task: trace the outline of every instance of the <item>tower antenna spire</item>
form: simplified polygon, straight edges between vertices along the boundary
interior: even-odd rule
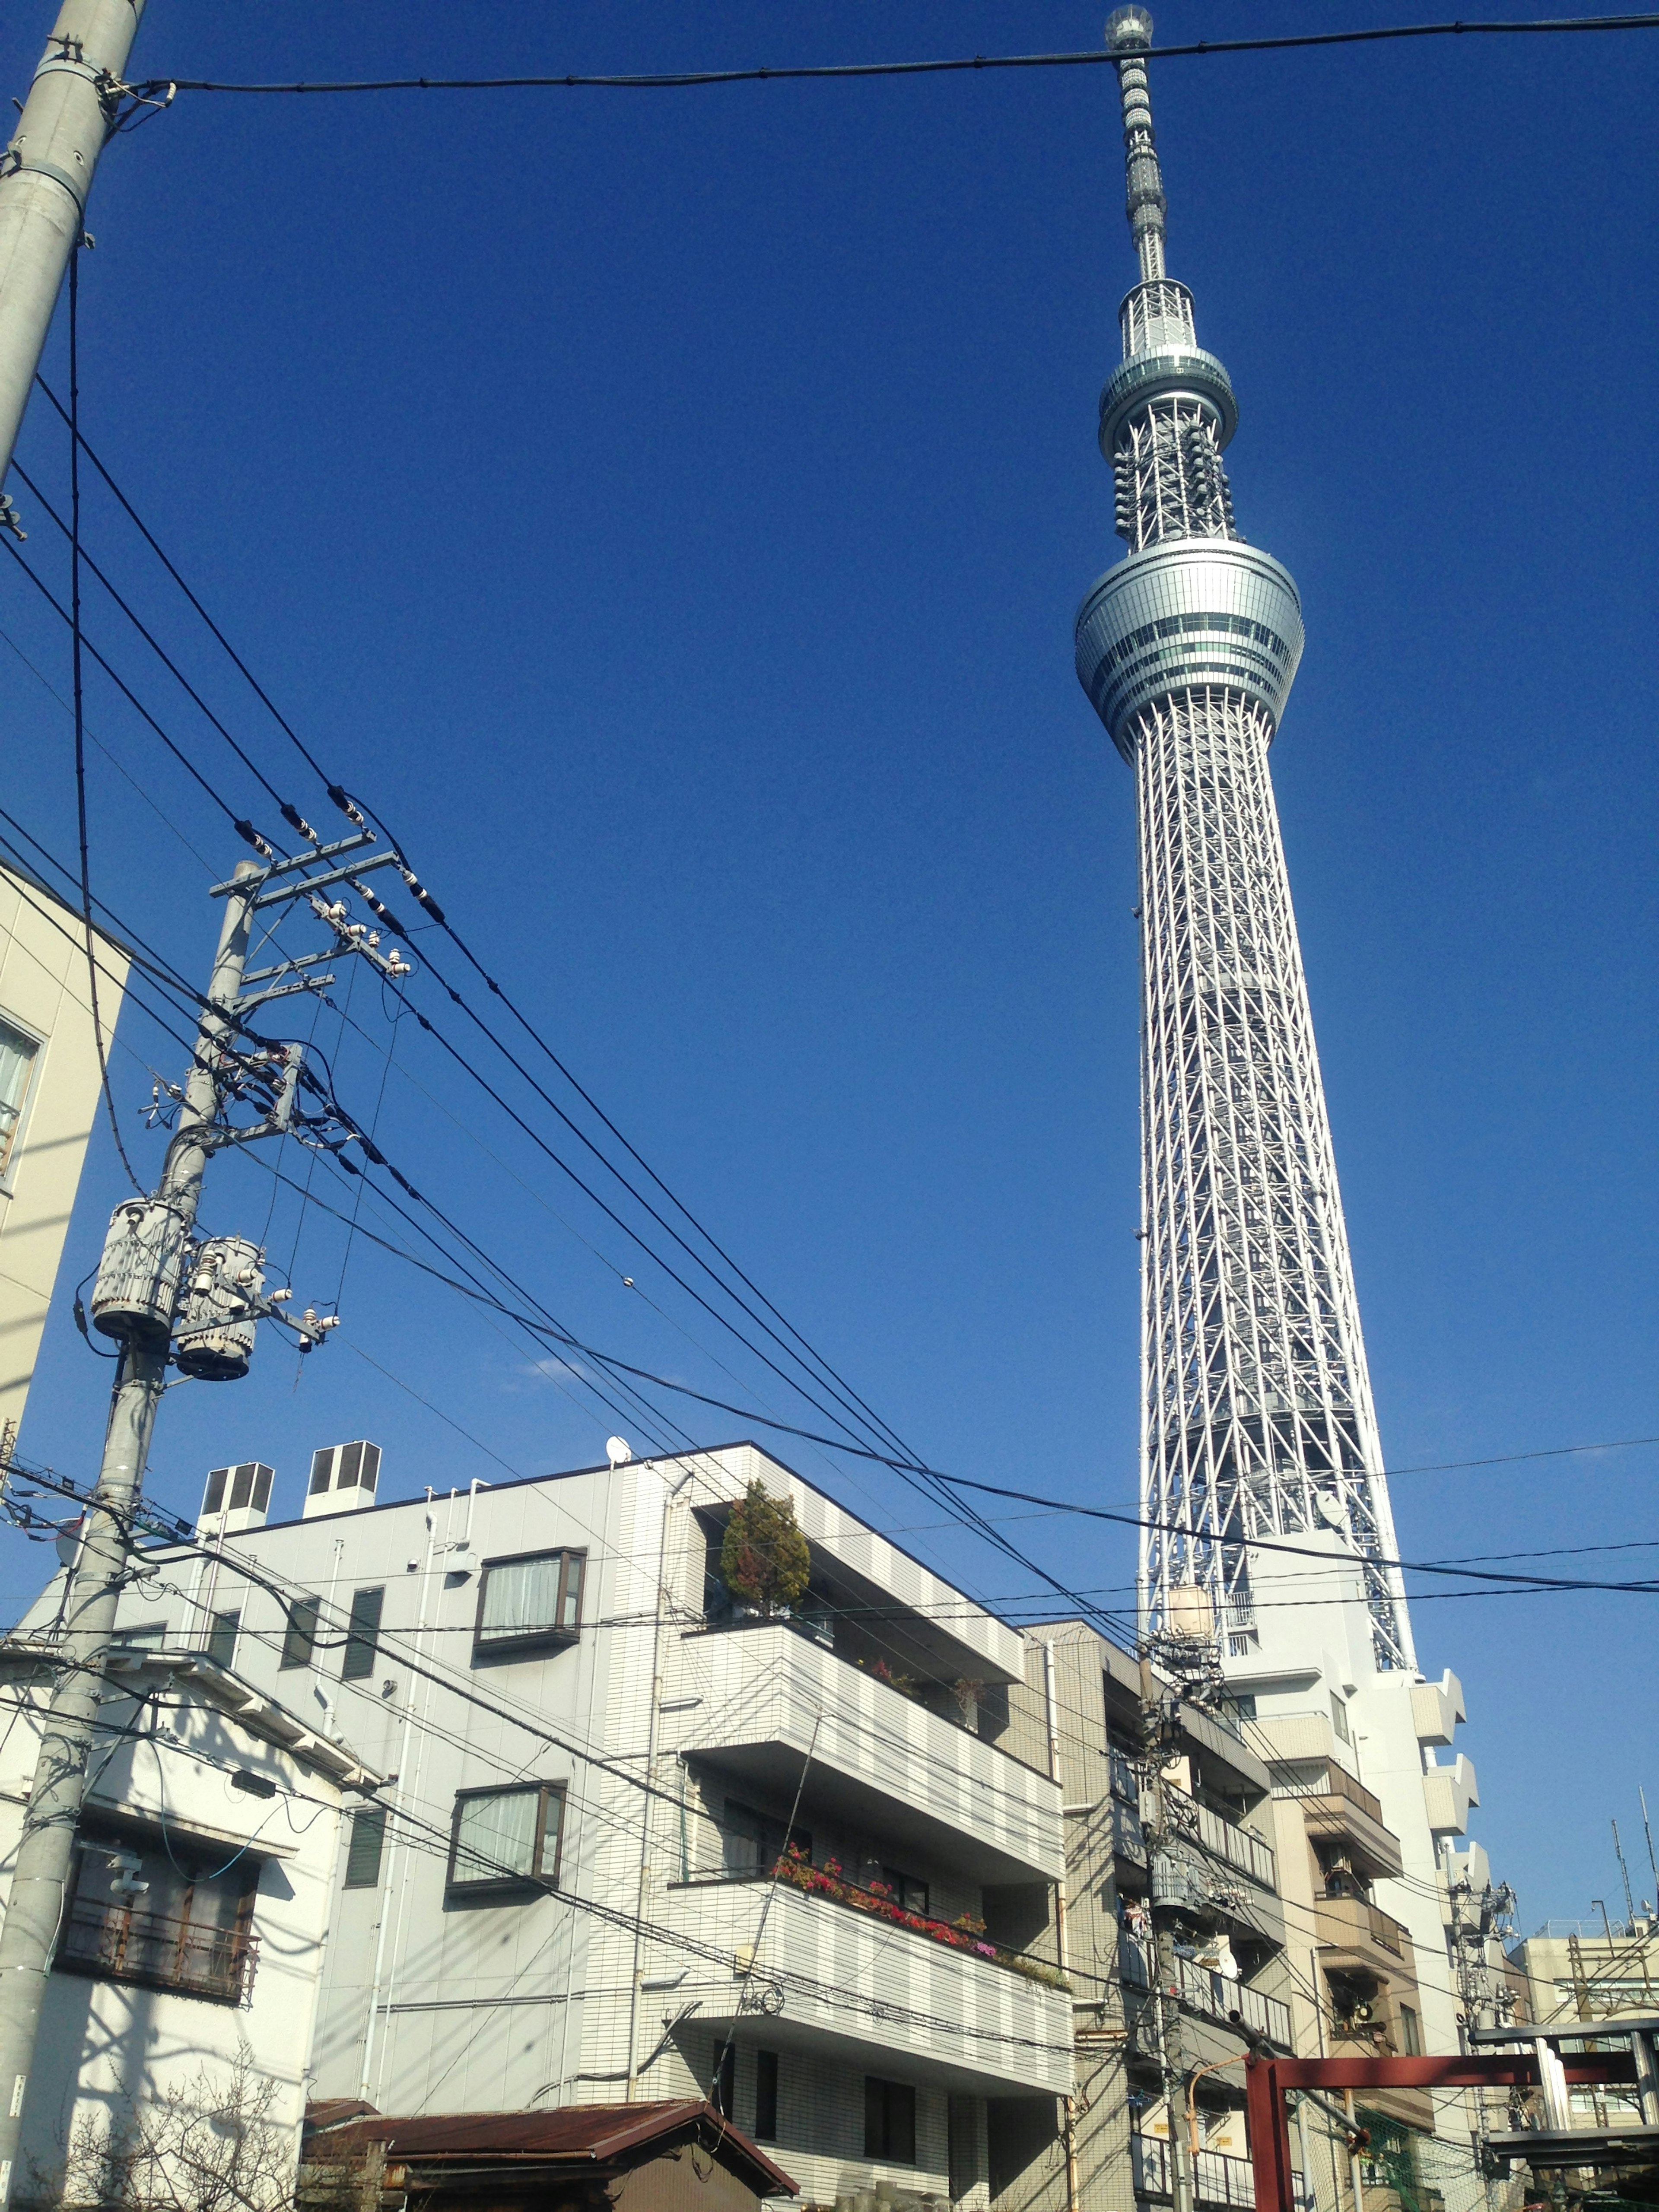
[[[1147,85],[1153,21],[1146,7],[1129,4],[1108,19],[1104,44],[1119,76],[1126,151],[1127,210],[1139,270],[1120,309],[1123,356],[1101,392],[1098,442],[1113,476],[1116,526],[1129,551],[1086,595],[1076,624],[1078,673],[1109,736],[1135,774],[1139,836],[1143,988],[1142,1632],[1154,1641],[1175,1631],[1195,1583],[1209,1598],[1222,1666],[1260,1667],[1266,1647],[1291,1640],[1293,1618],[1255,1605],[1255,1538],[1306,1532],[1333,1548],[1354,1595],[1343,1612],[1353,1677],[1415,1668],[1318,1060],[1267,762],[1304,646],[1302,610],[1294,581],[1277,560],[1240,538],[1224,458],[1238,420],[1226,368],[1197,341],[1190,291],[1165,272],[1165,201]]]
[[[1145,55],[1152,42],[1153,24],[1150,11],[1140,6],[1124,6],[1113,12],[1105,27],[1105,44],[1116,57],[1123,113],[1127,189],[1127,210],[1144,283],[1153,283],[1165,276],[1166,200],[1154,136]]]

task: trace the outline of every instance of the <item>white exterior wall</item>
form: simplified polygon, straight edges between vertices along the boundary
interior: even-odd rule
[[[21,1421],[90,1133],[100,1108],[100,1077],[91,1016],[85,940],[81,919],[31,880],[0,866],[0,1018],[37,1044],[17,1135],[0,1177],[0,1427]],[[129,966],[125,954],[95,932],[100,1019],[107,1052],[114,1032]]]
[[[753,1994],[785,1976],[782,2010],[738,2014],[738,1960],[756,1940],[768,1883],[686,1884],[683,1823],[729,1792],[788,1811],[814,1732],[801,1698],[823,1713],[802,1817],[834,1849],[844,1832],[930,1880],[936,1917],[979,1909],[982,1881],[1038,1882],[1058,1857],[1060,1802],[1051,1781],[785,1626],[705,1633],[702,1617],[707,1538],[696,1510],[726,1505],[754,1478],[791,1496],[817,1551],[887,1607],[911,1605],[944,1650],[943,1669],[995,1682],[1020,1668],[1021,1639],[752,1447],[688,1456],[278,1523],[228,1540],[219,1562],[179,1563],[171,1601],[123,1600],[123,1626],[167,1619],[171,1638],[204,1638],[209,1615],[242,1607],[237,1669],[396,1778],[380,1794],[395,1810],[376,1887],[336,1888],[313,2068],[314,2096],[365,2096],[386,2112],[486,2110],[623,2100],[632,2057],[641,2099],[706,2093],[730,2022],[738,2047],[738,2124],[752,2116],[754,2049],[781,2054],[779,2160],[812,2203],[864,2193],[941,2197],[949,2188],[949,2102],[957,2099],[957,2180],[984,2199],[984,2097],[1051,2093],[1070,2081],[1070,2005],[1065,1995],[1003,1966],[821,1898],[775,1889]],[[474,1902],[446,1893],[448,1844],[457,1791],[533,1778],[568,1789],[559,1893]],[[483,1562],[556,1548],[586,1553],[580,1633],[568,1647],[475,1664],[472,1638]],[[917,2163],[886,2170],[863,2159],[865,2074],[916,2087]],[[279,1589],[324,1600],[324,1628],[311,1665],[281,1669],[283,1606],[237,1569],[241,1558]],[[343,1623],[355,1589],[386,1590],[375,1668],[362,1681],[341,1679]],[[278,1469],[276,1510],[298,1510],[297,1485]]]
[[[204,2084],[228,2088],[240,2053],[246,2052],[258,2077],[276,2084],[268,2118],[283,2134],[296,2165],[335,1873],[342,1791],[329,1772],[243,1723],[203,1692],[150,1669],[143,1686],[161,1696],[154,1730],[137,1741],[114,1734],[145,1718],[142,1701],[119,1693],[108,1701],[94,1760],[90,1810],[152,1826],[159,1846],[163,1820],[173,1847],[233,1865],[243,1851],[258,1865],[251,1926],[257,1954],[240,2003],[58,1970],[49,1979],[36,2060],[27,2097],[19,2199],[25,2199],[62,2167],[67,2148],[88,2121],[101,2133],[169,2092],[194,2097]],[[0,1692],[0,1881],[8,1890],[39,1741],[45,1686],[20,1689],[9,1683]],[[240,1768],[274,1784],[276,1795],[264,1799],[233,1787],[229,1772]]]

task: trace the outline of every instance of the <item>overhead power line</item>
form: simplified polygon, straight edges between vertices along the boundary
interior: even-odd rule
[[[642,73],[527,75],[485,77],[412,76],[380,79],[251,82],[157,77],[134,89],[149,95],[188,92],[253,94],[326,94],[424,91],[594,88],[620,90],[690,89],[738,83],[907,77],[990,70],[1025,70],[1096,66],[1117,61],[1119,52],[1103,48],[1014,55],[984,55],[903,62],[805,65]],[[1458,21],[1230,40],[1206,40],[1147,48],[1149,58],[1168,59],[1360,45],[1442,37],[1633,31],[1659,28],[1659,14],[1648,13],[1560,19]]]

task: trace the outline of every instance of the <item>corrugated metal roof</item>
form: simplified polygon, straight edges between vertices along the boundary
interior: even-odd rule
[[[339,2123],[331,2117],[343,2100],[308,2107],[309,2156],[335,2158],[373,2142],[383,2142],[390,2159],[422,2161],[459,2160],[550,2160],[578,2166],[611,2164],[674,2137],[696,2135],[704,2148],[745,2168],[759,2195],[797,2194],[796,2184],[752,2142],[702,2100],[679,2100],[626,2105],[580,2106],[511,2112],[408,2116],[365,2116]]]

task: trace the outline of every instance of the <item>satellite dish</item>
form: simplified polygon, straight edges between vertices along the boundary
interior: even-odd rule
[[[84,1516],[59,1525],[55,1541],[57,1555],[63,1567],[69,1570],[74,1566],[84,1530]]]
[[[1346,1517],[1342,1504],[1335,1496],[1326,1493],[1319,1496],[1316,1501],[1317,1510],[1328,1526],[1337,1530],[1345,1530]]]
[[[607,1439],[606,1449],[609,1462],[613,1469],[631,1462],[634,1456],[631,1447],[625,1438],[614,1435]]]

